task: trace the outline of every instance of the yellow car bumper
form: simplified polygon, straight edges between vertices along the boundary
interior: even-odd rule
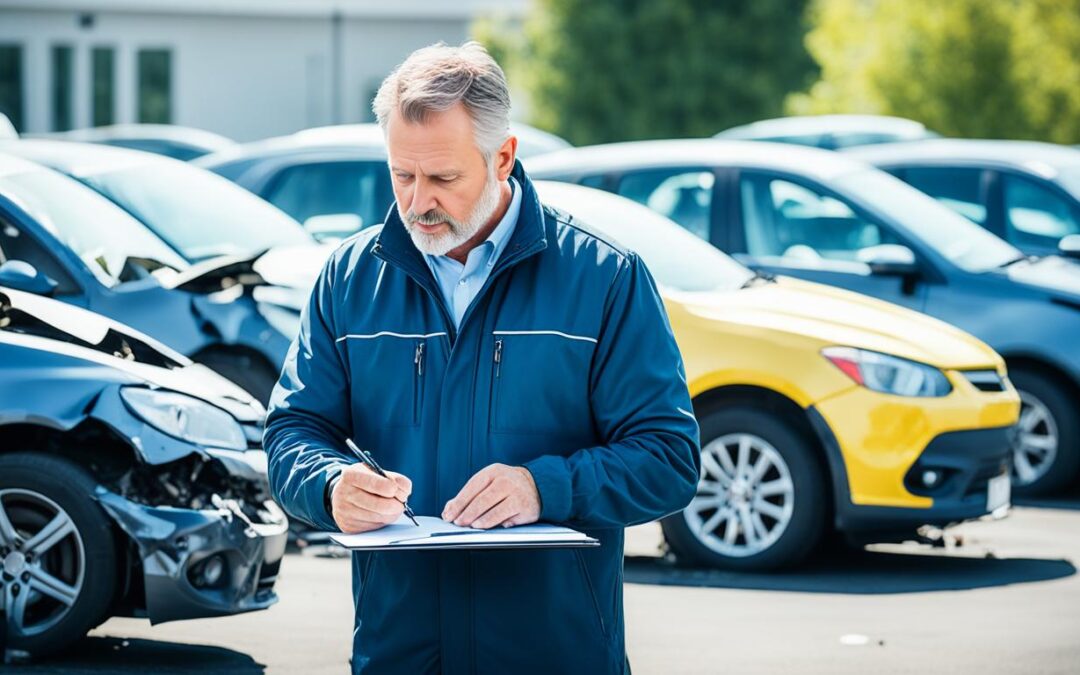
[[[888,527],[890,523],[902,528],[917,524],[947,524],[986,515],[988,479],[1009,470],[1012,431],[1019,415],[1020,401],[1015,391],[1005,378],[1003,391],[980,391],[958,371],[945,371],[954,388],[947,396],[935,398],[909,398],[878,393],[862,387],[853,387],[819,401],[808,409],[811,422],[827,451],[835,488],[838,526],[846,530]],[[923,478],[928,470],[939,479],[931,486],[926,485]]]

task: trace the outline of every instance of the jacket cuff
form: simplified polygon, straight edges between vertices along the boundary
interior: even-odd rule
[[[523,465],[531,474],[536,485],[541,501],[541,520],[549,522],[560,523],[570,520],[572,508],[572,487],[571,474],[565,458],[554,455],[544,455]]]
[[[308,512],[315,526],[321,530],[335,532],[339,530],[333,518],[330,506],[330,492],[336,482],[340,479],[340,475],[344,465],[335,462],[310,478],[312,482],[312,496],[317,496],[318,500],[316,504],[309,504]]]

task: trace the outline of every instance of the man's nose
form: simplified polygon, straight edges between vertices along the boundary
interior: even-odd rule
[[[422,178],[417,178],[414,187],[411,209],[415,214],[424,214],[437,207],[437,201],[429,181]]]

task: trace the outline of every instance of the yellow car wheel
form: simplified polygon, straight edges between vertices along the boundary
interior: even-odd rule
[[[702,472],[697,494],[687,509],[662,521],[665,538],[676,556],[683,562],[740,570],[766,570],[796,565],[815,549],[825,528],[828,495],[826,478],[810,440],[790,426],[781,416],[763,409],[728,405],[700,415]]]

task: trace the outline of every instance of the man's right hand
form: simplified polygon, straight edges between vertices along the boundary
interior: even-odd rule
[[[358,533],[378,529],[399,519],[404,512],[404,503],[411,493],[411,481],[403,475],[388,471],[386,477],[379,476],[363,463],[356,463],[345,467],[331,493],[331,514],[335,522],[343,533]]]

